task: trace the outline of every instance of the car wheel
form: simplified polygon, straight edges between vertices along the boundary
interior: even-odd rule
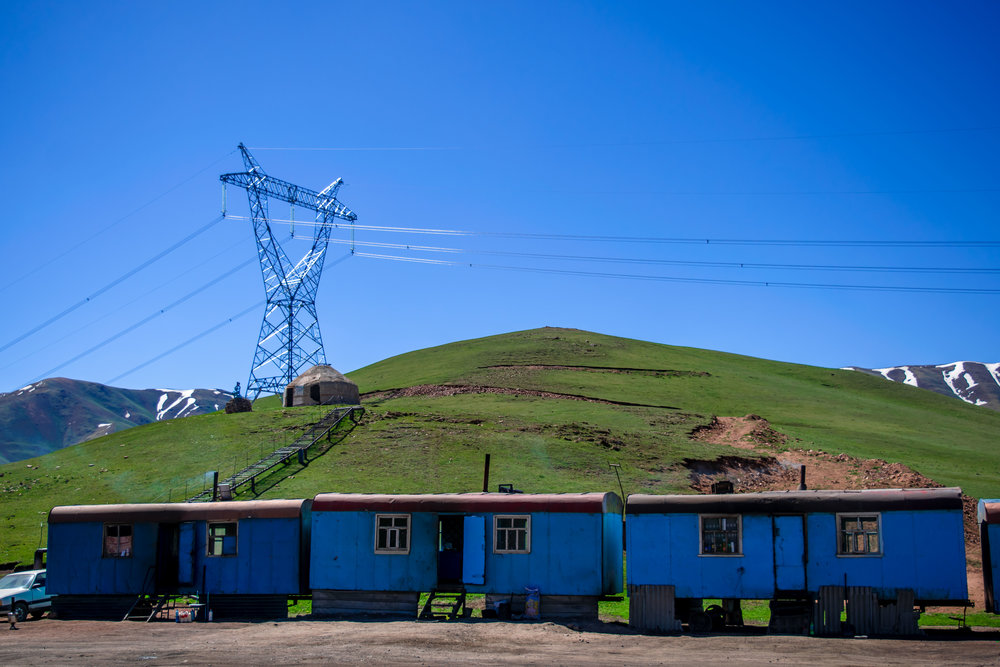
[[[13,606],[13,612],[17,621],[21,622],[25,621],[28,615],[28,607],[26,603],[22,602],[16,602]]]

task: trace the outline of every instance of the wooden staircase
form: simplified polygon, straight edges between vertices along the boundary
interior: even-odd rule
[[[465,606],[466,602],[466,592],[464,587],[453,589],[443,589],[432,591],[420,612],[418,616],[418,620],[456,620],[466,615],[468,611]]]

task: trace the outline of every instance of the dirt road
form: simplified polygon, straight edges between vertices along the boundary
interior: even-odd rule
[[[1000,665],[1000,632],[973,632],[964,637],[934,635],[918,640],[837,639],[736,635],[702,637],[637,635],[617,624],[510,623],[477,621],[447,623],[327,621],[298,620],[252,623],[131,623],[43,620],[21,623],[17,631],[0,630],[0,665],[70,664],[130,665],[329,664],[385,663],[409,665],[450,664],[640,665],[651,664],[733,663],[742,665],[787,664],[834,665]]]

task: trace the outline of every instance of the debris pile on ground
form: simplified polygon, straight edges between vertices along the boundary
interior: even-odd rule
[[[246,412],[252,412],[252,402],[246,398],[237,396],[226,403],[225,410],[227,414]]]

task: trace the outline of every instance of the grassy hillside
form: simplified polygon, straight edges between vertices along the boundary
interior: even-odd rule
[[[305,466],[290,463],[257,487],[261,498],[308,497],[322,491],[432,492],[481,490],[484,453],[492,454],[491,485],[508,482],[528,492],[619,490],[611,463],[620,464],[624,492],[675,492],[689,486],[682,459],[755,454],[692,440],[689,433],[716,415],[760,414],[791,438],[787,446],[903,462],[943,484],[961,485],[970,496],[1000,496],[1000,451],[992,444],[1000,428],[1000,415],[937,394],[858,373],[775,362],[710,351],[668,346],[567,329],[539,329],[456,343],[396,356],[350,374],[365,394],[435,384],[432,390],[375,394],[364,401],[368,412],[360,427],[337,435],[328,451]],[[27,560],[41,539],[47,511],[56,504],[180,500],[202,489],[205,471],[217,469],[223,477],[292,438],[325,411],[319,408],[282,409],[274,397],[256,402],[254,413],[231,415],[218,413],[143,426],[0,468],[0,561]]]

